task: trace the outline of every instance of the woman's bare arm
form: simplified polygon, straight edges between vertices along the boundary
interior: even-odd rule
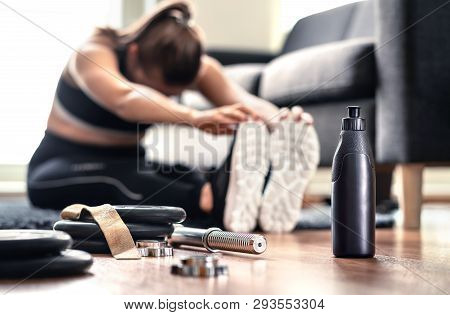
[[[241,104],[235,104],[216,109],[200,111],[178,104],[155,89],[131,82],[124,77],[120,72],[116,56],[109,47],[95,43],[86,45],[69,63],[69,72],[82,90],[104,107],[126,121],[145,123],[163,122],[167,123],[188,124],[212,133],[232,133],[235,124],[247,120],[249,116],[259,117],[253,110]]]
[[[200,76],[196,83],[197,89],[216,106],[222,106],[237,103],[241,103],[251,107],[260,114],[265,121],[269,123],[277,117],[279,112],[279,108],[269,102],[255,96],[249,93],[241,87],[226,77],[223,72],[223,69],[220,63],[211,57],[204,56],[202,60],[202,66],[203,68]]]
[[[123,119],[128,121],[146,123],[160,122],[177,123],[191,123],[192,117],[192,109],[179,105],[159,92],[148,87],[136,84],[129,81],[120,73],[116,56],[110,48],[102,45],[89,43],[75,56],[74,56],[69,64],[69,72],[81,89],[107,109]]]

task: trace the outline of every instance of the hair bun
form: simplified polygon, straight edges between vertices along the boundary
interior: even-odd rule
[[[190,12],[178,9],[172,9],[167,12],[167,16],[168,18],[172,18],[178,23],[183,25],[187,27],[191,26],[192,22],[190,14]]]

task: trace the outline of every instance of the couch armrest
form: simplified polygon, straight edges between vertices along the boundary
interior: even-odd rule
[[[227,65],[245,63],[267,63],[273,59],[276,55],[271,53],[258,51],[233,50],[219,49],[208,49],[207,52],[208,55],[216,59],[223,65]]]
[[[450,147],[448,143],[450,136],[450,42],[448,35],[450,31],[450,3],[445,0],[378,0],[376,4],[376,31],[377,37],[376,58],[378,77],[377,102],[376,154],[378,162],[394,163],[450,161]]]

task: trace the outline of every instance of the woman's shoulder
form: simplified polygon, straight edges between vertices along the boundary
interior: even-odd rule
[[[117,48],[114,42],[109,38],[97,33],[93,33],[78,49],[76,54],[74,54],[75,60],[78,58],[91,60],[101,58],[99,59],[108,60],[117,59]]]
[[[97,65],[101,64],[102,68],[111,66],[112,67],[117,67],[118,63],[118,59],[116,49],[110,40],[94,33],[82,44],[70,58],[66,67],[67,69],[64,76],[75,78],[86,71],[91,72],[93,68],[98,68]]]
[[[111,54],[111,53],[115,54],[117,45],[118,47],[116,35],[117,36],[115,29],[108,28],[97,28],[84,42],[78,49],[78,53],[92,54],[93,53],[107,53]]]
[[[87,40],[86,43],[87,44],[103,46],[103,47],[108,48],[112,50],[117,46],[118,38],[117,31],[111,28],[105,27],[107,28],[96,28],[94,31]]]

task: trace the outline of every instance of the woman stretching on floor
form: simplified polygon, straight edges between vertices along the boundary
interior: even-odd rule
[[[318,163],[318,144],[311,117],[296,106],[281,115],[275,106],[244,91],[225,77],[218,62],[204,54],[198,28],[192,25],[190,6],[186,1],[169,1],[159,6],[152,13],[125,30],[99,29],[70,59],[60,78],[44,138],[30,161],[27,182],[29,199],[35,206],[58,209],[73,203],[96,205],[104,203],[170,205],[185,208],[189,218],[215,218],[214,223],[235,231],[250,231],[259,223],[262,229],[269,231],[288,231],[293,229],[297,221],[304,190]],[[213,133],[236,133],[233,147],[225,164],[215,172],[207,174],[178,165],[163,165],[153,162],[144,162],[144,151],[138,144],[144,130],[154,123],[186,124]],[[170,96],[176,96],[186,89],[196,89],[214,104],[217,108],[200,111],[177,104]]]

